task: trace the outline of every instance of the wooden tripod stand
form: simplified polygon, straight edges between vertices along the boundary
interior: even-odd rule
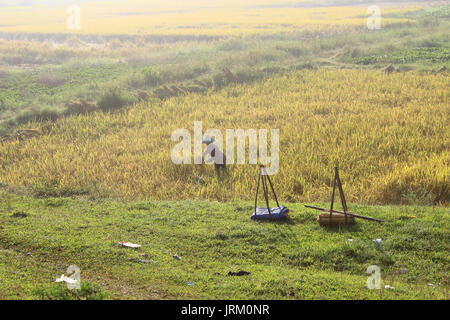
[[[333,187],[330,212],[329,219],[330,226],[332,223],[332,219],[334,204],[336,186],[338,187],[342,206],[343,206],[344,213],[345,219],[345,224],[348,224],[348,209],[342,185],[339,174],[339,170],[337,166],[335,168],[335,175]]]
[[[352,213],[348,211],[348,209],[340,178],[339,175],[339,171],[338,167],[335,167],[335,175],[331,203],[331,207],[329,211],[323,208],[313,206],[305,205],[305,207],[321,211],[325,214],[329,214],[328,219],[329,217],[329,225],[333,225],[333,213],[337,214],[336,218],[344,216],[344,221],[337,221],[338,224],[349,224],[354,222],[354,218],[357,218],[381,223],[384,221],[378,219],[357,215]],[[344,211],[340,211],[334,210],[334,200],[337,186],[340,194],[341,203],[343,207]],[[325,224],[322,218],[322,216],[319,216],[319,223]]]

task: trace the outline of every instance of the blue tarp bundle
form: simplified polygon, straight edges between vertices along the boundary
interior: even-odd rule
[[[271,217],[270,215],[267,208],[257,208],[255,213],[251,216],[251,219],[256,220],[270,220],[272,217],[272,220],[282,220],[287,219],[288,215],[289,209],[284,206],[280,206],[282,207],[272,208],[271,211]]]

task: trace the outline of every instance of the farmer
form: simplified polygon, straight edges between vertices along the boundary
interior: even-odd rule
[[[214,139],[210,137],[206,137],[202,142],[204,145],[205,143],[207,147],[203,155],[206,163],[210,163],[214,161],[215,161],[215,168],[218,176],[222,175],[221,174],[221,171],[226,172],[226,157],[224,154],[216,144],[215,146],[215,139]],[[206,156],[210,155],[210,157],[209,158]]]

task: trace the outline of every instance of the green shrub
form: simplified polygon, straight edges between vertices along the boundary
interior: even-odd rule
[[[238,82],[243,83],[248,83],[257,79],[261,78],[263,74],[263,72],[259,72],[256,70],[249,68],[244,68],[237,70],[235,73],[235,75],[238,80]]]
[[[432,17],[428,17],[419,22],[421,25],[425,27],[436,27],[440,25],[440,21],[436,18]]]
[[[297,58],[305,55],[309,53],[308,52],[305,48],[301,47],[293,46],[285,46],[287,47],[280,46],[275,47],[279,50],[286,52],[293,56]]]
[[[109,90],[105,93],[103,95],[98,102],[98,107],[103,111],[112,111],[117,110],[127,105],[130,105],[138,101],[133,95],[123,93],[120,89],[114,88]]]
[[[219,49],[223,51],[239,51],[247,49],[248,47],[247,43],[243,40],[238,39],[234,39],[222,43],[219,45]]]
[[[148,76],[151,81],[147,84],[160,84],[158,85],[166,84],[172,82],[182,82],[187,80],[191,80],[197,78],[202,75],[208,73],[211,69],[206,65],[201,63],[195,64],[186,63],[182,65],[174,65],[173,67],[158,72],[154,71],[150,72]]]
[[[66,105],[66,109],[65,113],[68,115],[73,115],[87,114],[95,111],[98,110],[98,106],[95,104],[87,101],[83,99],[78,99],[80,100],[73,100],[67,103]]]
[[[54,121],[61,117],[62,113],[59,109],[52,107],[45,107],[41,109],[33,107],[32,108],[22,113],[15,118],[15,122],[18,124],[25,124],[29,122],[35,122]]]
[[[226,85],[227,85],[228,82],[226,77],[224,73],[225,72],[217,71],[216,71],[213,76],[213,83],[215,87],[220,88]]]
[[[297,70],[301,70],[305,69],[309,70],[313,70],[317,69],[317,65],[316,65],[312,62],[307,62],[300,64],[294,67],[296,68],[293,69]]]
[[[146,82],[145,75],[142,73],[134,73],[127,79],[127,83],[129,87],[135,89],[142,88],[146,86]]]
[[[210,71],[210,69],[207,65],[199,64],[200,65],[195,65],[184,68],[179,69],[177,72],[173,72],[173,77],[172,81],[183,81],[192,79],[196,78],[201,75],[205,74]]]
[[[144,78],[145,84],[148,86],[154,87],[159,85],[163,83],[160,72],[159,72],[155,70],[151,67],[148,67],[142,71]]]
[[[427,47],[425,48],[416,48],[407,50],[397,51],[392,53],[381,55],[377,55],[363,56],[354,60],[355,63],[365,65],[379,63],[408,63],[420,61],[423,61],[435,63],[447,62],[450,58],[450,48],[432,47]],[[430,42],[428,45],[432,45]]]
[[[199,85],[190,85],[192,86],[188,86],[187,89],[188,92],[199,93],[203,93],[207,91],[207,88],[203,86]]]
[[[424,40],[420,43],[420,47],[427,48],[438,48],[443,46],[437,41],[432,39],[428,40]]]
[[[66,79],[60,75],[53,73],[47,72],[43,72],[39,77],[38,82],[48,87],[53,88],[64,85],[66,83]]]
[[[361,56],[362,54],[362,52],[360,48],[354,48],[351,52],[351,57],[353,58],[357,58]]]

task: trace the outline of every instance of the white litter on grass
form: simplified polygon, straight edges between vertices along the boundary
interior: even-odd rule
[[[64,282],[68,284],[73,284],[71,285],[77,284],[78,281],[74,279],[67,277],[64,275],[61,276],[61,277],[55,280],[55,282],[60,283],[60,282]]]
[[[427,285],[433,288],[434,288],[437,286],[431,283],[430,283]]]
[[[126,243],[122,241],[123,242],[119,242],[119,246],[120,244],[121,246],[131,248],[136,249],[141,247],[141,245],[130,243]]]
[[[395,288],[389,285],[387,285],[386,284],[385,289],[394,290],[395,290]]]
[[[351,239],[348,239],[349,242],[353,242],[355,240]]]
[[[377,239],[373,241],[380,245],[383,245],[383,243],[382,239]]]
[[[189,282],[187,283],[188,285],[193,287],[194,285],[194,283],[193,282]]]
[[[182,259],[180,256],[176,255],[174,255],[173,258],[174,258],[181,261]]]

